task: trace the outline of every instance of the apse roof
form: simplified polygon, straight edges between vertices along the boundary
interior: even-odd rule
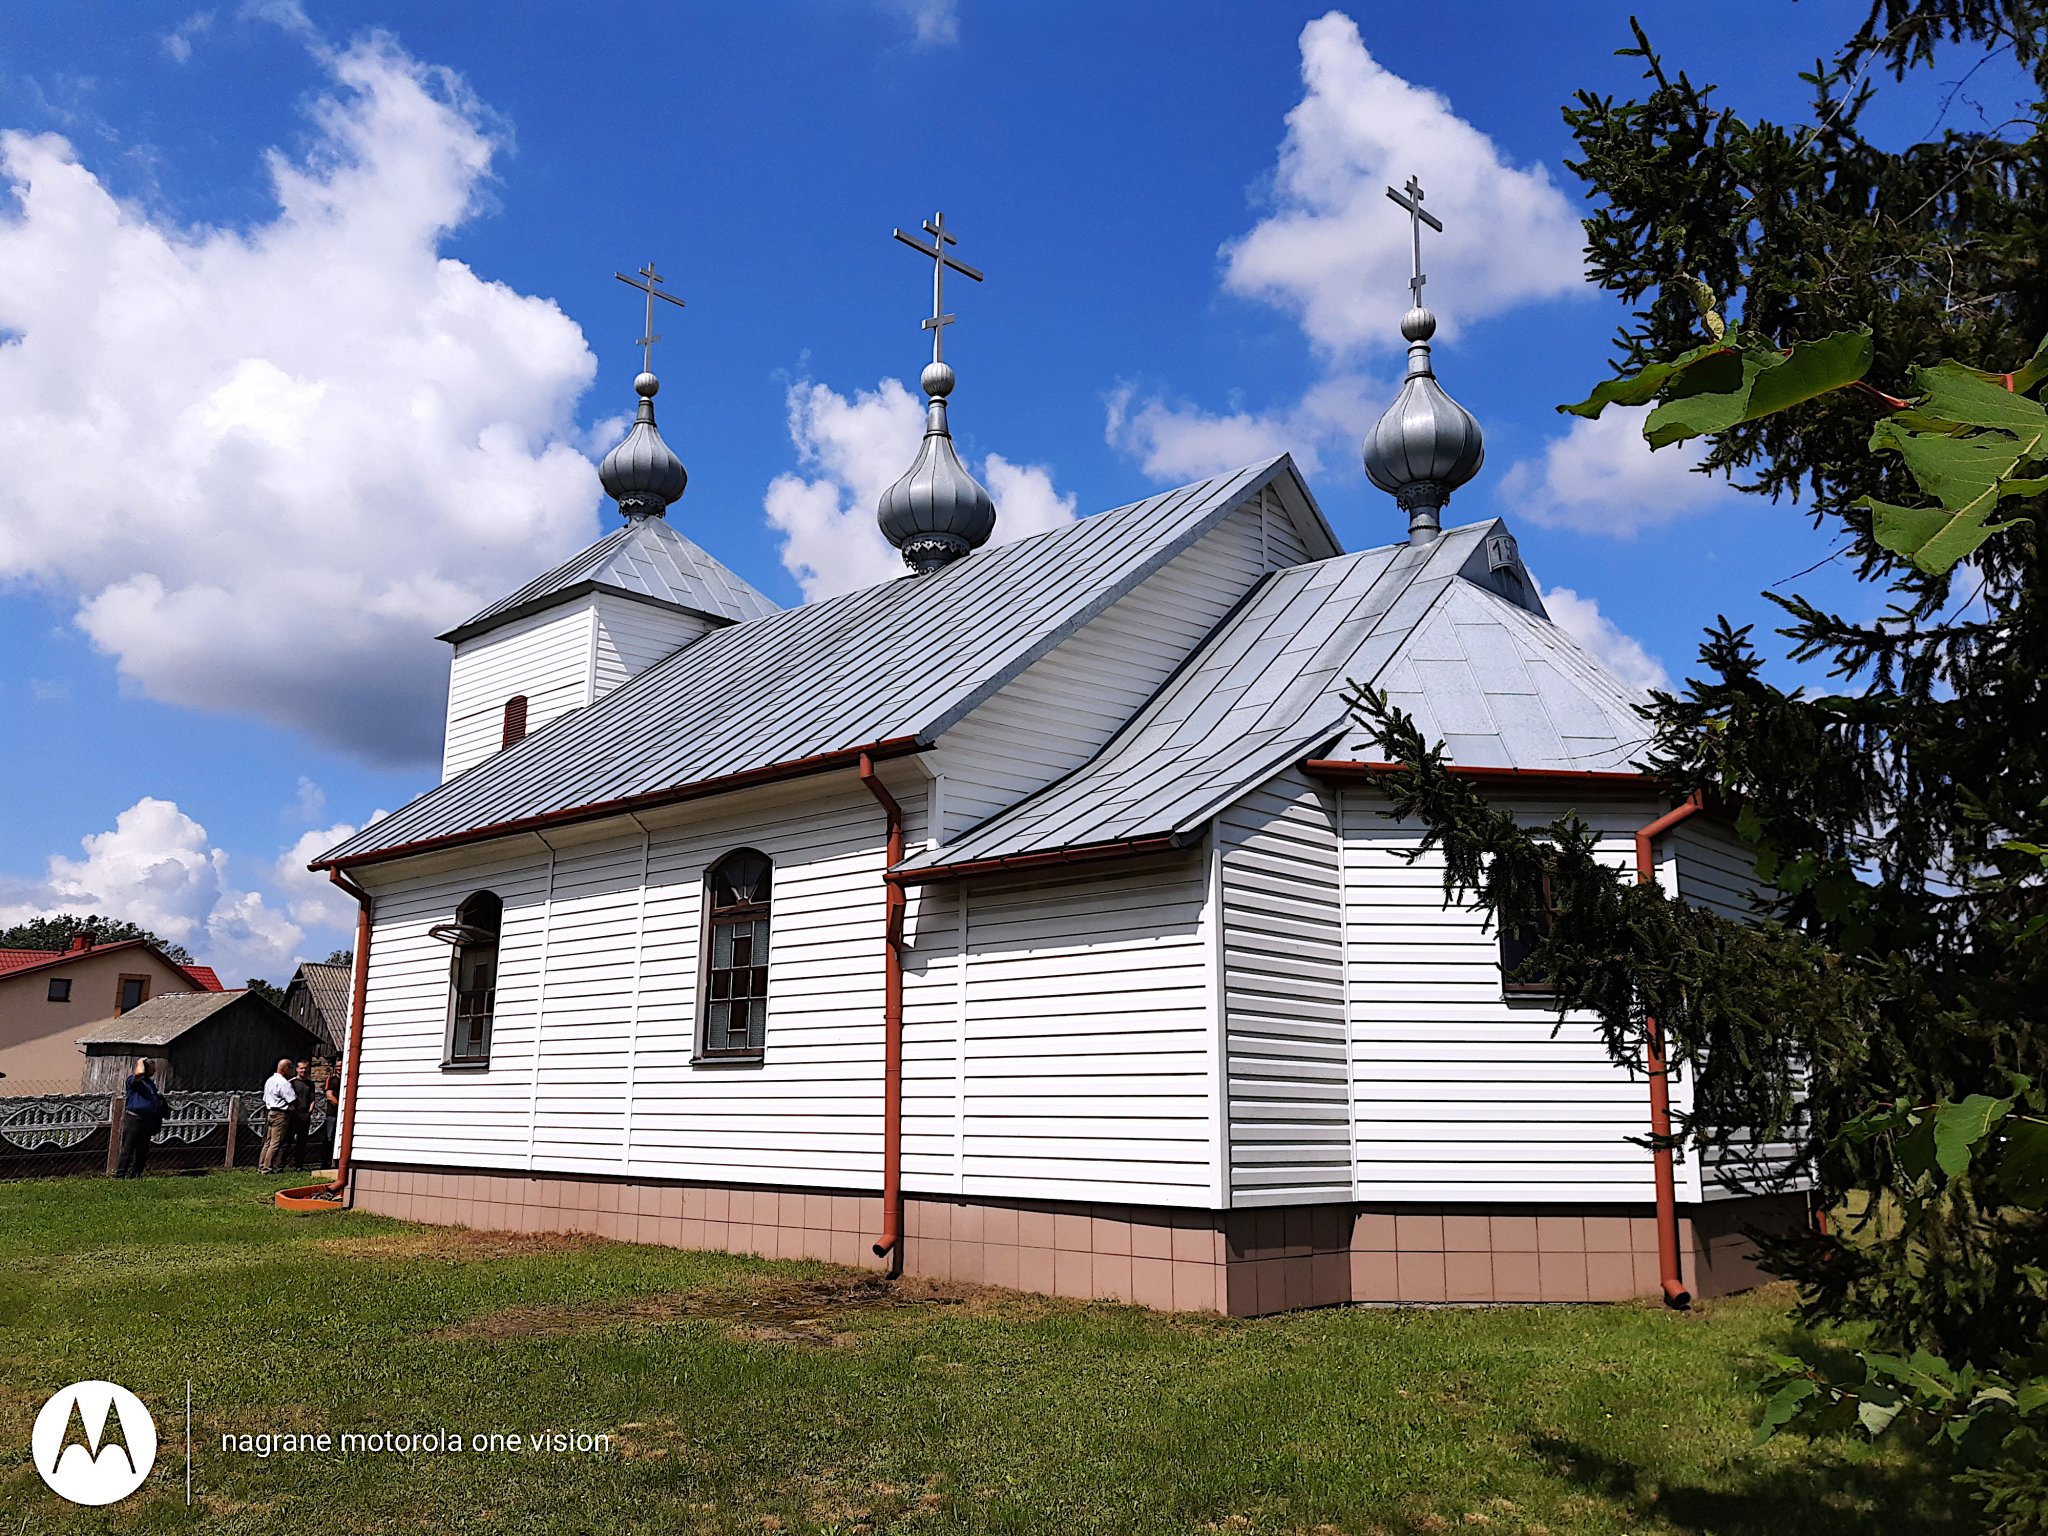
[[[899,872],[917,873],[1026,855],[1160,838],[1192,842],[1215,813],[1294,763],[1341,747],[1357,736],[1342,698],[1347,680],[1384,688],[1459,765],[1628,772],[1646,734],[1632,696],[1519,592],[1526,575],[1504,579],[1493,564],[1505,528],[1491,521],[1451,530],[1433,544],[1388,546],[1276,571],[1094,759],[1052,785],[947,842],[900,862]]]

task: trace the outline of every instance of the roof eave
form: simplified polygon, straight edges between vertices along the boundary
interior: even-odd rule
[[[1122,839],[1050,850],[1037,850],[1000,855],[923,868],[891,871],[884,876],[890,883],[905,886],[942,883],[990,873],[1011,872],[1060,867],[1159,852],[1177,851],[1193,845],[1201,837],[1199,828],[1193,835],[1183,832]]]
[[[901,757],[928,750],[933,743],[924,737],[907,735],[648,792],[559,810],[347,856],[315,861],[307,866],[311,870],[348,870],[515,835],[629,814],[762,785],[788,781],[857,765],[863,756],[878,760]]]
[[[512,622],[541,613],[597,592],[669,611],[701,617],[719,628],[739,621],[732,617],[591,578],[587,578],[561,589],[547,593],[512,607],[476,617],[437,637],[447,643],[458,644]]]

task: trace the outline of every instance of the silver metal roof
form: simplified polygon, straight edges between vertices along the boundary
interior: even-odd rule
[[[576,556],[476,614],[439,638],[455,643],[601,587],[636,600],[687,610],[728,622],[744,622],[781,611],[776,604],[660,517],[636,517]]]
[[[357,860],[431,840],[489,835],[491,829],[806,760],[882,741],[930,740],[1214,527],[1247,499],[1271,483],[1314,524],[1324,548],[1338,547],[1289,459],[1284,455],[1015,542],[979,551],[926,576],[894,579],[841,597],[713,631],[581,710],[570,713],[370,826],[322,857],[321,864]]]
[[[1214,814],[1287,766],[1347,741],[1346,680],[1387,686],[1427,733],[1446,738],[1458,763],[1514,767],[1623,769],[1644,735],[1629,694],[1545,617],[1514,599],[1488,570],[1487,541],[1505,532],[1496,520],[1452,530],[1434,544],[1389,546],[1282,570],[1272,575],[1094,760],[1055,784],[936,849],[907,858],[897,868],[910,873],[987,859],[1167,836],[1191,842]]]

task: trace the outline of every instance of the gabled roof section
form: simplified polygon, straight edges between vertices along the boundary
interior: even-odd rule
[[[1445,736],[1444,721],[1461,728],[1449,742],[1459,763],[1520,767],[1625,769],[1644,732],[1626,691],[1528,602],[1475,583],[1473,571],[1487,580],[1486,545],[1505,530],[1494,520],[1453,530],[1429,546],[1394,545],[1274,572],[1095,759],[1071,775],[950,841],[900,862],[899,875],[930,878],[1063,851],[1191,843],[1214,814],[1286,767],[1346,739],[1349,720],[1342,696],[1347,679],[1396,689],[1395,701],[1416,714],[1426,735]]]
[[[861,750],[917,751],[1271,484],[1303,508],[1321,542],[1335,542],[1285,455],[1004,545],[986,548],[927,575],[892,580],[840,597],[711,632],[602,697],[466,771],[325,854],[316,868],[360,863],[570,819],[594,817],[841,761]]]
[[[601,588],[634,600],[699,613],[725,623],[744,622],[778,612],[778,606],[672,526],[662,517],[636,517],[570,560],[475,615],[439,638],[455,644],[499,626]]]
[[[144,939],[129,939],[60,951],[26,950],[0,950],[0,979],[28,972],[58,968],[88,958],[121,950],[146,949],[165,965],[188,980],[197,991],[220,992],[223,986],[213,968],[195,963],[186,964],[175,961]]]
[[[216,1013],[249,995],[245,988],[230,991],[159,994],[120,1015],[93,1024],[76,1039],[81,1046],[106,1043],[158,1047],[167,1046]]]
[[[339,1046],[343,1043],[351,1009],[352,966],[323,962],[301,962],[293,979],[304,983],[322,1027],[314,1029],[331,1045]]]

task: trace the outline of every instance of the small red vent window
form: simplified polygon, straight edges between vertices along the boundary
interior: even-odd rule
[[[514,695],[504,703],[501,749],[508,748],[520,741],[527,732],[528,698],[524,695]]]

